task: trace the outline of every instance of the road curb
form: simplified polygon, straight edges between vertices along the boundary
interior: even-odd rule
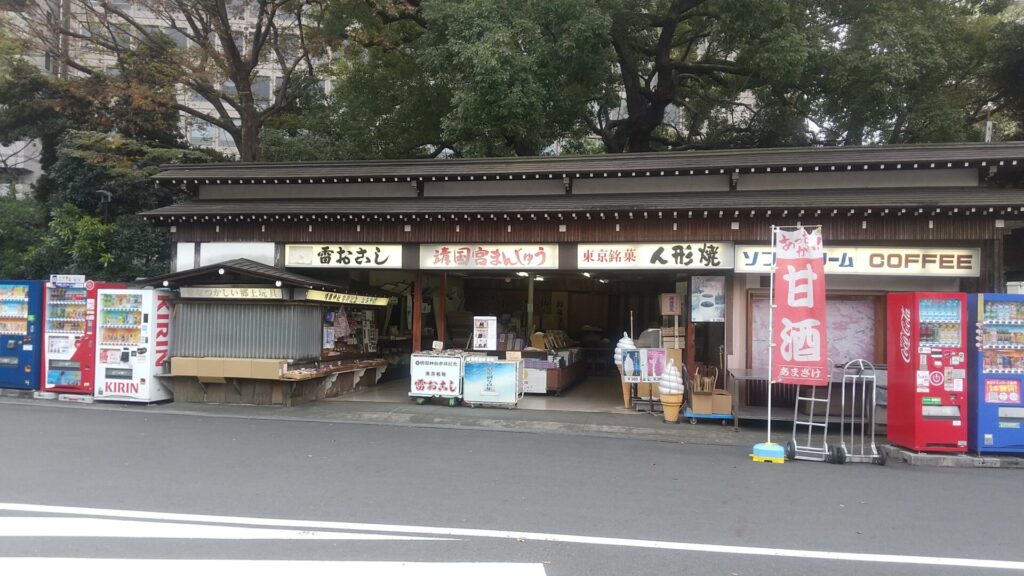
[[[889,459],[902,462],[912,466],[948,467],[959,468],[1013,468],[1024,469],[1024,459],[1018,457],[997,455],[945,454],[916,452],[892,445],[881,446]]]

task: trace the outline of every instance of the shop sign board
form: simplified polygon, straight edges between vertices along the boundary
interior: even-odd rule
[[[691,307],[691,322],[725,322],[725,276],[694,276],[692,280]]]
[[[436,354],[411,354],[410,359],[410,397],[457,397],[462,395],[462,371],[463,363],[461,357]]]
[[[180,287],[180,296],[184,298],[238,299],[242,300],[251,299],[283,299],[283,292],[281,288],[258,287],[214,287],[207,286],[203,287]]]
[[[778,383],[817,386],[829,384],[826,323],[825,276],[823,257],[823,245],[820,226],[809,230],[800,227],[795,229],[774,228],[775,242],[778,256],[773,279],[772,362],[771,380]]]
[[[333,268],[383,268],[398,269],[402,268],[402,245],[398,244],[287,244],[285,248],[285,267]]]
[[[54,274],[50,276],[50,283],[53,287],[68,288],[80,288],[85,286],[86,280],[85,275]]]
[[[420,269],[462,270],[479,270],[502,269],[520,270],[543,269],[558,269],[558,245],[518,244],[505,245],[493,244],[425,244],[420,246]]]
[[[901,248],[879,247],[831,247],[823,251],[822,258],[826,274],[867,275],[935,276],[976,277],[980,276],[980,248]],[[771,246],[737,245],[735,249],[736,273],[770,273],[772,256]]]
[[[682,314],[682,299],[679,294],[671,293],[660,294],[660,307],[661,315],[666,316],[678,316]]]
[[[305,299],[309,300],[340,304],[375,306],[388,306],[390,299],[387,297],[383,297],[351,294],[313,290],[306,290]]]
[[[484,361],[471,357],[464,363],[463,398],[468,403],[496,404],[512,406],[516,405],[522,389],[522,379],[523,369],[521,361]]]
[[[734,248],[732,242],[698,242],[670,243],[592,244],[579,244],[577,254],[577,267],[582,270],[587,269],[733,269]]]
[[[638,348],[633,350],[626,350],[621,353],[623,358],[621,368],[623,381],[629,383],[638,383],[642,381],[643,368],[641,356],[641,352]]]

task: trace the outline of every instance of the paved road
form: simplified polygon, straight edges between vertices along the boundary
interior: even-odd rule
[[[93,558],[107,574],[155,572],[148,560],[161,558],[166,572],[280,574],[279,561],[324,561],[291,565],[296,573],[515,574],[767,574],[975,574],[1024,572],[1024,547],[1020,546],[1021,489],[1024,477],[1019,470],[913,468],[897,465],[753,464],[742,448],[578,436],[241,419],[97,410],[43,403],[34,406],[0,404],[0,574],[63,569],[52,558]],[[243,566],[210,561],[258,561]],[[167,559],[192,562],[187,566],[166,563]]]

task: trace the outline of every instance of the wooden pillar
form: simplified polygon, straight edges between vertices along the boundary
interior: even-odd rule
[[[438,330],[438,340],[442,342],[446,341],[446,316],[447,272],[441,272],[440,279],[440,294],[438,300],[437,320]]]
[[[527,317],[526,324],[528,331],[526,335],[525,342],[530,342],[530,336],[534,333],[535,327],[533,323],[534,315],[534,285],[535,281],[533,276],[530,276],[528,283]]]
[[[412,333],[412,352],[419,352],[421,349],[422,335],[422,307],[423,301],[422,292],[421,271],[414,272],[413,289]]]

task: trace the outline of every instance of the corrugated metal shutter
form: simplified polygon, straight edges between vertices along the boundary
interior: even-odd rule
[[[176,305],[172,333],[171,356],[288,359],[298,360],[319,358],[322,341],[322,310],[318,307],[293,305],[246,303],[192,302],[179,301]]]

